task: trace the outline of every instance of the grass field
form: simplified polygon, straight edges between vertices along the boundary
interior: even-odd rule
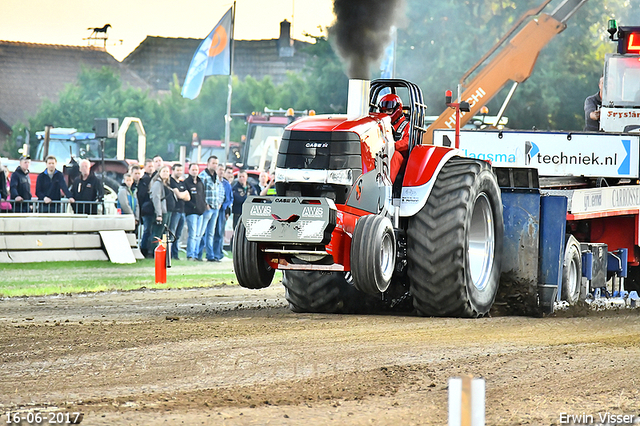
[[[69,262],[51,262],[16,264],[0,264],[0,297],[37,296],[59,294],[152,288],[164,289],[171,288],[186,288],[207,287],[217,285],[238,285],[232,269],[232,262],[228,261],[219,263],[202,262],[172,261],[172,267],[167,270],[167,284],[155,284],[155,268],[153,259],[146,259],[130,265],[115,264],[105,261]]]

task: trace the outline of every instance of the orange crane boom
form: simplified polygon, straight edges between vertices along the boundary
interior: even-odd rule
[[[549,41],[566,28],[565,22],[588,0],[566,0],[550,15],[542,13],[535,19],[526,24],[490,62],[484,66],[470,82],[466,83],[466,78],[484,63],[489,56],[505,43],[506,39],[517,29],[527,17],[537,14],[550,2],[546,0],[539,8],[528,11],[496,45],[475,65],[461,78],[461,86],[466,87],[461,96],[461,100],[469,102],[471,111],[461,114],[460,125],[464,126],[474,115],[510,81],[514,82],[514,90],[516,85],[526,80],[531,74],[536,61],[541,50],[547,45]],[[433,144],[433,130],[445,128],[455,129],[455,110],[448,108],[427,128],[423,144]],[[498,113],[498,121],[502,113]]]

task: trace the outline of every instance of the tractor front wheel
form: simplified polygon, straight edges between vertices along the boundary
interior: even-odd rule
[[[375,215],[367,215],[358,219],[353,234],[350,259],[351,271],[356,289],[374,296],[386,291],[390,284],[395,265],[395,238],[391,221],[387,217]]]
[[[259,289],[268,287],[271,283],[275,272],[264,259],[264,255],[259,248],[258,243],[254,242],[248,241],[246,237],[246,228],[241,220],[235,229],[233,241],[233,264],[238,283],[242,287],[252,289]]]
[[[501,271],[501,259],[503,231],[502,203],[496,177],[487,163],[471,159],[454,157],[444,165],[437,177],[428,200],[422,210],[410,219],[407,236],[408,275],[415,308],[419,314],[426,316],[476,317],[486,314],[493,304],[498,288]]]

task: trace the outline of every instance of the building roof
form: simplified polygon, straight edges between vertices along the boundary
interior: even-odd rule
[[[309,44],[298,40],[291,40],[290,43],[283,43],[283,39],[271,39],[269,40],[239,40],[235,42],[234,61],[234,72],[239,78],[243,79],[249,75],[259,80],[267,76],[271,76],[274,83],[279,84],[285,81],[287,71],[301,72],[308,56],[302,49]]]
[[[0,119],[10,126],[25,120],[36,113],[44,98],[56,102],[59,94],[68,84],[75,82],[83,66],[90,68],[112,67],[120,73],[123,84],[138,88],[149,89],[150,85],[130,70],[125,67],[102,48],[28,43],[5,41],[0,41]]]
[[[290,39],[290,24],[286,20],[281,23],[280,37],[276,39],[258,40],[234,40],[234,51],[233,74],[244,80],[249,75],[259,80],[269,75],[276,84],[284,82],[286,78],[286,71],[301,71],[308,56],[301,50],[310,43]],[[168,90],[173,82],[173,74],[177,76],[179,85],[182,85],[193,56],[203,39],[148,36],[142,43],[121,62],[134,71],[143,78],[157,90]]]
[[[183,83],[192,57],[202,40],[189,38],[172,38],[152,36],[148,36],[122,61],[126,66],[133,70],[157,90],[168,90],[173,82],[173,74],[177,74],[180,85]]]

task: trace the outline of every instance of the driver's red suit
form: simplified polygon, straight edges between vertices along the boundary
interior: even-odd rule
[[[395,143],[395,150],[390,162],[390,173],[391,181],[394,182],[398,174],[405,164],[408,156],[409,138],[409,122],[403,113],[395,122],[392,122],[393,132]]]

